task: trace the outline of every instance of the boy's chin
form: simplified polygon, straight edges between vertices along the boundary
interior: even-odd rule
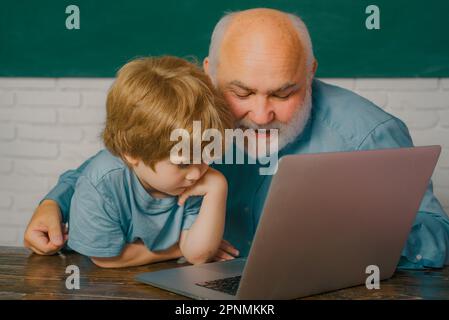
[[[174,196],[178,196],[182,194],[187,188],[185,187],[180,187],[182,188],[178,188],[174,190],[172,190],[174,191],[169,193]]]
[[[178,196],[184,192],[185,188],[183,189],[176,189],[168,191],[159,191],[150,193],[153,197],[158,198],[162,198]]]

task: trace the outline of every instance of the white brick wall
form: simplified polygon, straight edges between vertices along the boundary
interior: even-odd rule
[[[99,137],[104,119],[104,106],[107,91],[113,79],[31,78],[0,78],[0,245],[22,245],[23,231],[38,202],[56,182],[58,177],[63,171],[76,167],[102,147]],[[355,91],[406,122],[416,145],[439,144],[443,145],[443,151],[434,175],[435,193],[449,213],[449,79],[433,79],[323,79],[326,81]]]
[[[104,119],[104,104],[107,91],[113,79],[68,79],[14,78],[0,78],[0,245],[22,245],[23,232],[34,209],[40,200],[56,182],[59,174],[71,168],[76,168],[86,158],[99,150],[102,146],[98,138]]]

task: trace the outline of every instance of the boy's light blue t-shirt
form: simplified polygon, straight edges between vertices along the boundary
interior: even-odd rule
[[[84,169],[76,184],[75,192],[71,201],[69,227],[69,237],[68,244],[70,248],[84,255],[94,257],[111,257],[119,255],[126,244],[141,239],[149,250],[154,251],[165,250],[178,242],[182,230],[189,229],[197,217],[202,201],[201,197],[190,197],[183,207],[177,206],[177,197],[157,198],[152,197],[144,188],[133,171],[129,169],[121,159],[112,155],[109,151],[103,150],[96,155]]]

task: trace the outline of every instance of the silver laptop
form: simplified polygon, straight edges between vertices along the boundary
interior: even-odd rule
[[[441,151],[441,146],[420,147],[286,156],[280,159],[278,170],[272,180],[261,218],[248,257],[196,266],[189,266],[146,273],[137,275],[136,280],[160,288],[197,299],[292,299],[363,284],[367,278],[366,268],[372,264],[380,269],[380,281],[392,276],[399,261],[400,256]]]

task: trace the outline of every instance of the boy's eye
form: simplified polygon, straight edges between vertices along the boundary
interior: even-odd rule
[[[179,167],[177,168],[184,169],[188,168],[190,164],[181,164],[183,163],[179,164],[177,166]]]

